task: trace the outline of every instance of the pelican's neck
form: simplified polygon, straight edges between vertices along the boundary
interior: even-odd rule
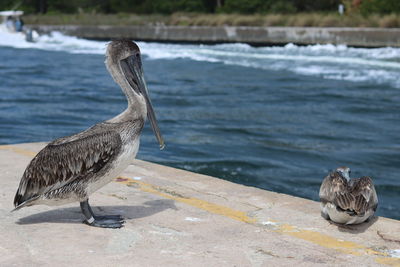
[[[116,116],[106,121],[109,123],[119,123],[131,121],[142,120],[143,120],[144,122],[145,118],[136,115],[135,111],[129,107]]]
[[[128,106],[126,110],[109,121],[113,120],[121,121],[141,119],[145,120],[147,113],[147,109],[145,101],[142,96],[140,96],[134,92],[134,91],[131,87],[123,74],[119,64],[111,63],[106,60],[106,65],[109,72],[113,78],[116,83],[120,86],[126,97],[128,102]]]

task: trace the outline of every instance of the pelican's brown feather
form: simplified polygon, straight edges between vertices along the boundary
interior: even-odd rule
[[[98,172],[107,165],[114,156],[119,152],[121,145],[121,140],[120,135],[112,131],[96,131],[93,126],[90,134],[86,134],[88,131],[80,133],[78,139],[75,135],[58,139],[49,144],[37,154],[27,167],[20,182],[20,184],[14,199],[14,204],[16,207],[30,200],[42,195],[58,189],[78,179],[85,179]]]

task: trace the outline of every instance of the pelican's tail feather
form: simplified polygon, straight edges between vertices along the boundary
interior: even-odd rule
[[[18,205],[16,201],[15,207],[11,212],[17,211],[18,210],[26,206],[29,206],[33,204],[32,202],[36,201],[39,197],[40,196],[36,196],[36,197],[31,198],[21,203],[18,203]]]

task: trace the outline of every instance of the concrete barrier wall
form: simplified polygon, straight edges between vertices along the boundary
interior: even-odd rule
[[[13,208],[12,200],[24,169],[34,156],[44,147],[44,142],[13,145],[0,145],[0,266],[287,266],[400,266],[399,244],[400,240],[400,221],[376,216],[364,224],[342,226],[331,223],[321,217],[319,203],[313,201],[236,184],[213,177],[202,175],[143,161],[136,160],[115,180],[89,197],[95,214],[121,214],[126,221],[123,228],[110,230],[83,225],[78,202],[56,207],[37,205],[10,212]]]
[[[128,38],[136,40],[151,41],[180,42],[193,42],[212,43],[235,42],[247,43],[255,45],[278,44],[294,43],[297,44],[324,44],[328,43],[337,44],[345,44],[350,46],[371,47],[380,47],[385,46],[400,47],[400,28],[391,29],[371,28],[330,28],[308,27],[238,27],[222,26],[218,27],[200,26],[189,27],[183,26],[87,26],[65,25],[54,26],[48,25],[31,25],[30,27],[35,29],[43,33],[47,33],[53,31],[60,31],[66,34],[89,39],[101,39]]]

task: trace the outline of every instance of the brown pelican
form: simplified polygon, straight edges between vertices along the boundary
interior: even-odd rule
[[[340,167],[326,176],[321,185],[319,194],[321,202],[321,214],[325,219],[329,219],[336,223],[345,224],[359,224],[371,218],[376,210],[378,205],[378,198],[371,178],[366,176],[359,178],[350,179],[350,169],[347,167]]]
[[[88,199],[90,195],[116,177],[132,162],[138,150],[140,135],[147,115],[162,150],[164,145],[148,93],[143,73],[140,52],[136,44],[128,40],[118,40],[110,42],[107,48],[105,65],[116,83],[121,87],[128,101],[127,109],[112,119],[99,123],[82,132],[70,136],[57,139],[51,142],[36,155],[26,169],[22,177],[14,200],[15,210],[28,206],[39,204],[52,205],[59,205],[72,202],[79,201],[82,212],[86,218],[85,223],[92,226],[110,228],[121,228],[124,222],[120,215],[96,216],[89,205]]]

